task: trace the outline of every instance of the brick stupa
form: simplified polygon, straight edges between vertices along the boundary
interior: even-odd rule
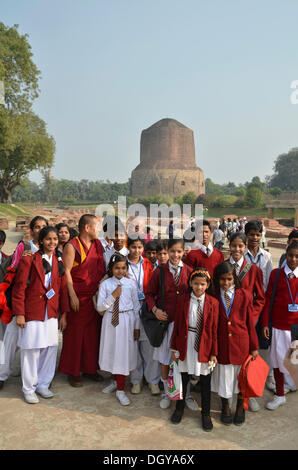
[[[141,135],[140,164],[132,171],[131,178],[131,193],[132,197],[143,196],[154,196],[159,195],[175,197],[185,194],[190,191],[198,196],[205,193],[204,172],[196,165],[195,156],[195,151],[193,131],[181,123],[173,119],[166,118],[159,121],[147,129],[143,130]]]

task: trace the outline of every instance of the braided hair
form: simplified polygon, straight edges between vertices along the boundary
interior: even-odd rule
[[[39,245],[39,251],[41,252],[42,256],[42,261],[45,274],[48,274],[52,270],[51,266],[47,260],[46,260],[44,252],[43,243],[44,238],[51,232],[57,233],[56,234],[58,238],[58,232],[56,228],[52,226],[45,226],[39,233],[39,237],[38,241]],[[59,275],[61,278],[63,276],[65,272],[65,268],[61,257],[61,253],[59,252],[57,248],[56,248],[54,252],[56,256],[58,261],[58,265]]]

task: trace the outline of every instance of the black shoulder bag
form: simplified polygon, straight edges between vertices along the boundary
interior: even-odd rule
[[[148,310],[146,301],[144,301],[141,309],[140,316],[146,334],[149,340],[150,344],[154,347],[159,347],[163,340],[164,336],[169,324],[169,321],[162,321],[157,319],[153,312]],[[165,284],[164,286],[164,272],[163,268],[160,264],[158,267],[160,271],[160,277],[161,299],[161,305],[158,307],[164,311]]]

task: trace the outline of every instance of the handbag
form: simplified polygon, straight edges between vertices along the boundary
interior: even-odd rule
[[[140,317],[147,337],[150,343],[154,347],[159,347],[162,342],[170,321],[162,321],[157,319],[153,312],[148,310],[146,301],[144,301],[140,313]],[[164,298],[165,294],[164,279],[164,271],[162,265],[159,265],[158,267],[160,271],[160,277],[161,297],[162,299],[160,308],[164,311]]]
[[[269,339],[266,339],[263,335],[262,331],[263,329],[261,323],[261,314],[256,324],[255,328],[257,333],[259,345],[259,349],[264,349],[264,350],[268,349],[271,344],[272,331],[271,312],[272,314],[273,305],[276,293],[278,282],[278,281],[280,274],[281,268],[278,268],[275,278],[271,297],[270,301],[269,314],[269,319],[268,323],[269,331]]]
[[[183,398],[183,388],[181,374],[179,370],[177,362],[174,361],[170,364],[169,369],[168,379],[167,386],[167,396],[172,400],[182,400]]]
[[[240,372],[237,377],[238,381],[238,387],[244,399],[244,409],[248,410],[248,399],[251,397],[262,397],[265,385],[265,384],[269,370],[269,365],[258,355],[255,360],[252,359],[252,355],[249,355],[242,365]]]

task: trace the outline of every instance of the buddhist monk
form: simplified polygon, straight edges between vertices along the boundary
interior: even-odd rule
[[[63,251],[63,259],[64,263],[70,303],[71,308],[67,318],[67,326],[63,336],[63,344],[59,366],[59,371],[68,374],[68,379],[71,386],[78,387],[82,386],[80,372],[94,380],[101,380],[102,376],[97,375],[101,318],[94,308],[92,299],[98,288],[100,281],[105,274],[105,270],[102,245],[97,238],[97,217],[86,213],[79,219],[79,235],[68,242]]]

